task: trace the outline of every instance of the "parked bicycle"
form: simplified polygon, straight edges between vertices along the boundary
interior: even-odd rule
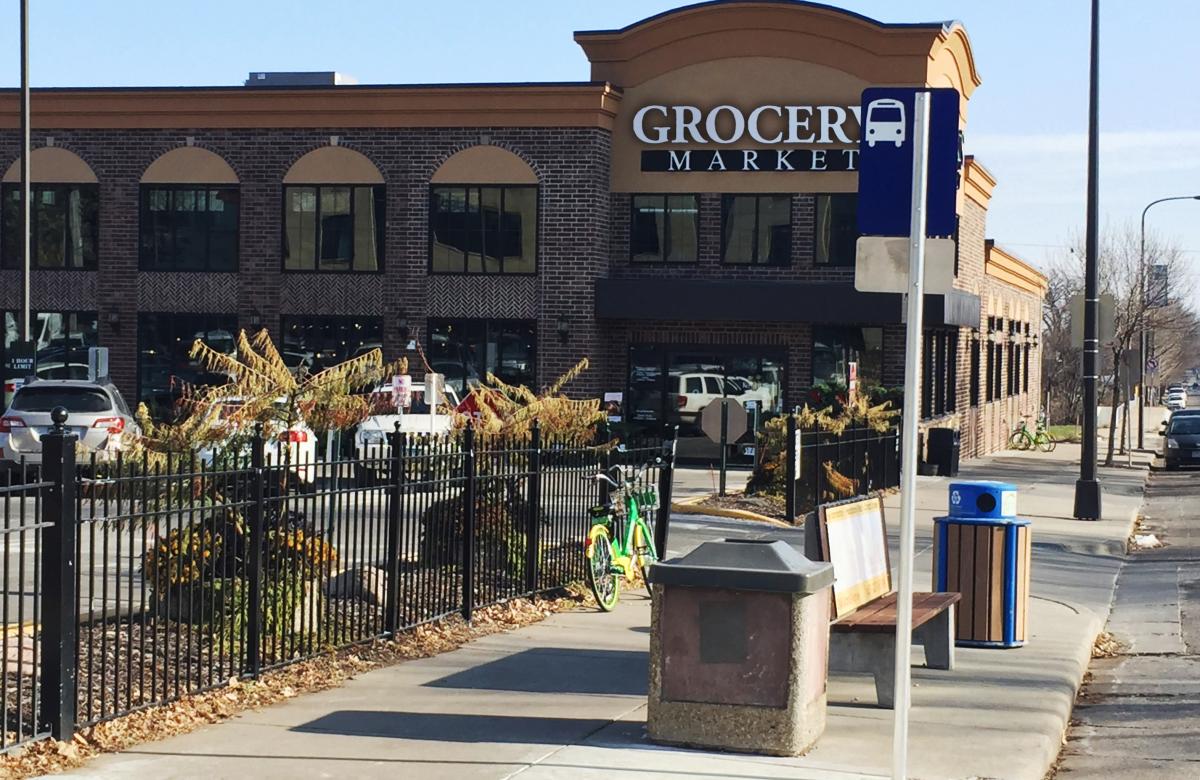
[[[1039,415],[1034,430],[1029,430],[1027,418],[1023,418],[1009,438],[1008,445],[1010,449],[1026,450],[1037,449],[1048,453],[1055,449],[1057,443],[1046,426],[1044,416]]]
[[[645,580],[650,565],[658,559],[651,530],[644,514],[658,507],[658,494],[652,487],[638,488],[638,482],[649,466],[635,469],[618,465],[586,479],[607,482],[612,489],[607,503],[590,509],[591,523],[585,544],[589,583],[600,609],[607,612],[614,609],[618,601],[621,578],[632,584],[637,573]]]

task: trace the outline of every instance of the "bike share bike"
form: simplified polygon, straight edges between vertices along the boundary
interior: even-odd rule
[[[591,524],[585,543],[585,552],[589,584],[601,610],[610,612],[618,602],[621,578],[632,584],[640,572],[644,582],[650,565],[659,559],[654,546],[653,534],[644,514],[658,508],[658,492],[650,487],[638,488],[637,482],[649,467],[634,468],[615,465],[607,473],[601,472],[585,479],[606,482],[612,489],[607,503],[590,509]]]
[[[1052,452],[1056,446],[1056,442],[1047,429],[1044,415],[1039,415],[1034,432],[1029,430],[1026,419],[1022,419],[1017,427],[1010,436],[1008,444],[1010,449],[1026,450],[1033,449],[1039,449],[1045,452]]]

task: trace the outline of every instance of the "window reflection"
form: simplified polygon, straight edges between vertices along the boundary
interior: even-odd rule
[[[38,269],[95,269],[97,261],[98,227],[98,184],[32,184],[31,189],[31,264]],[[5,183],[0,190],[0,253],[5,268],[20,268],[22,263],[21,218],[21,191],[19,185]]]
[[[366,353],[374,349],[382,349],[382,318],[368,317],[309,316],[286,316],[281,318],[283,350],[281,355],[291,370],[297,373],[316,373],[329,367]]]
[[[188,356],[195,339],[200,339],[216,350],[229,355],[236,354],[237,319],[233,314],[144,314],[138,316],[138,396],[155,419],[168,420],[177,417],[176,405],[184,385],[214,385],[226,383],[226,375],[206,372],[198,362]]]
[[[858,380],[860,387],[882,385],[882,352],[883,330],[877,327],[822,326],[813,328],[812,380],[813,386],[844,387],[848,384],[850,362],[858,362]]]
[[[236,187],[197,187],[193,185],[155,185],[141,187],[140,240],[140,260],[142,270],[237,271],[239,192]]]
[[[459,319],[455,320],[431,320],[429,324],[428,362],[433,371],[445,375],[447,386],[453,387],[461,399],[469,387],[480,383],[490,373],[509,385],[522,385],[532,388],[536,385],[536,322],[508,320]]]
[[[31,335],[36,345],[36,377],[43,379],[86,379],[88,374],[88,348],[98,346],[97,316],[95,312],[37,312],[32,324]],[[10,371],[8,357],[9,347],[22,339],[20,312],[6,311],[4,315],[4,329],[3,348],[0,352],[0,370],[3,374],[3,409],[7,407],[17,383],[27,378]]]
[[[289,186],[284,188],[285,230],[284,251],[284,270],[342,272],[374,272],[380,269],[385,221],[385,194],[383,185],[358,185],[352,186],[323,185],[319,186]]]
[[[630,248],[632,260],[636,262],[681,263],[695,262],[698,257],[698,197],[694,195],[634,195],[632,201]]]
[[[722,199],[723,222],[722,245],[722,255],[724,262],[732,264],[786,264],[790,261],[791,241],[791,197],[787,195],[725,195]]]
[[[536,269],[537,187],[529,185],[476,186],[438,186],[432,188],[430,218],[431,240],[431,268],[434,273],[473,273],[506,274],[533,273]]]
[[[842,194],[825,194],[816,196],[816,263],[822,265],[854,267],[855,263],[857,239],[859,235],[857,224],[857,194],[844,193]]]

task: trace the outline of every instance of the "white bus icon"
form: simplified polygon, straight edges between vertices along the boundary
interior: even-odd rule
[[[866,118],[866,136],[869,147],[874,147],[877,142],[893,142],[896,147],[900,147],[905,141],[905,108],[902,102],[895,99],[882,98],[872,101],[868,106]]]

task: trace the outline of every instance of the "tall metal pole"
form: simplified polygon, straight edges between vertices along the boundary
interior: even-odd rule
[[[1183,200],[1200,200],[1200,195],[1192,196],[1174,196],[1158,199],[1151,202],[1144,208],[1141,217],[1139,267],[1139,279],[1141,311],[1141,325],[1139,338],[1142,364],[1139,370],[1139,399],[1137,440],[1139,449],[1144,449],[1144,417],[1146,390],[1145,383],[1145,366],[1149,358],[1146,322],[1146,315],[1148,311],[1146,277],[1146,217],[1149,209],[1160,203]]]
[[[1092,0],[1091,27],[1089,119],[1084,321],[1082,453],[1079,478],[1076,484],[1074,500],[1074,518],[1084,520],[1098,520],[1101,516],[1101,493],[1097,468],[1097,389],[1099,346],[1098,333],[1098,216],[1099,148],[1098,106],[1099,94],[1099,0]]]
[[[31,338],[31,312],[30,308],[31,264],[31,230],[30,157],[30,89],[29,85],[28,22],[28,0],[20,0],[21,109],[20,107],[21,140],[22,144],[20,170],[23,277],[23,302],[21,311],[23,323],[23,338],[27,343]]]
[[[897,621],[895,646],[893,772],[893,780],[906,780],[908,727],[910,703],[910,671],[917,462],[918,418],[921,393],[921,347],[922,343],[927,184],[929,111],[930,93],[916,92],[914,108],[914,153],[910,231],[902,433],[900,554]]]

